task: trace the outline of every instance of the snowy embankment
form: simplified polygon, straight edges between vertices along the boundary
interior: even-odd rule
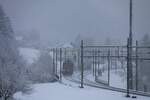
[[[99,99],[104,100],[129,100],[132,98],[127,98],[126,99],[125,94],[117,92],[100,89],[90,87],[86,87],[82,89],[76,86],[66,85],[59,83],[47,83],[45,84],[39,84],[33,85],[34,90],[32,91],[34,92],[28,95],[26,95],[21,93],[17,93],[13,96],[18,100],[101,100]],[[135,100],[149,100],[150,98],[146,97],[137,96],[139,97]]]

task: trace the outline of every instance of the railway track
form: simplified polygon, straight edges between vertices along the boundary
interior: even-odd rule
[[[114,87],[106,85],[102,83],[97,83],[90,80],[86,78],[84,78],[84,85],[92,87],[104,89],[118,92],[125,93],[128,91],[125,89]],[[144,96],[150,97],[150,93],[148,93],[140,91],[130,90],[130,94]],[[76,77],[70,77],[66,78],[67,80],[80,84],[80,75],[77,76],[79,77],[74,78]],[[85,76],[90,73],[85,73],[84,76]]]

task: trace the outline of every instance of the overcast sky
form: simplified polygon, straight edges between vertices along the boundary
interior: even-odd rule
[[[1,0],[0,2],[3,6],[8,16],[10,16],[12,23],[13,26],[15,31],[19,31],[30,30],[34,29],[39,31],[41,35],[43,40],[49,41],[54,43],[57,41],[62,42],[72,41],[79,34],[81,34],[85,36],[87,35],[94,38],[99,40],[103,39],[107,37],[110,37],[118,39],[123,40],[125,41],[129,32],[128,24],[129,16],[129,0]],[[133,10],[134,14],[133,21],[133,26],[134,24],[133,31],[134,35],[136,38],[142,36],[142,34],[149,33],[150,35],[150,0],[133,0],[134,4],[133,5]]]

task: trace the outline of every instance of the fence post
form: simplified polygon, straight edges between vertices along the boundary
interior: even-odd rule
[[[130,61],[129,56],[129,37],[127,40],[127,92],[126,97],[130,97],[129,92],[129,77],[130,79],[129,74],[129,59]]]
[[[60,48],[60,81],[62,81],[62,48]]]
[[[53,47],[53,75],[55,75],[55,49]]]
[[[138,41],[136,41],[136,90],[138,90]]]
[[[110,50],[108,50],[108,85],[110,85]]]
[[[57,57],[57,52],[58,54],[57,49],[56,47],[56,76],[57,74],[57,59],[58,61]]]
[[[99,73],[100,67],[99,69],[100,65],[100,52],[98,48],[98,68],[97,75],[99,75]]]
[[[95,54],[93,49],[93,77],[94,75],[94,70],[95,62],[94,64],[95,60],[94,54]]]
[[[65,49],[64,54],[65,58],[65,62],[67,59],[66,55],[67,57],[67,52],[65,47],[64,51]]]
[[[144,92],[147,92],[147,85],[144,84]]]
[[[80,88],[84,88],[83,85],[83,79],[84,71],[83,58],[83,40],[81,40],[81,84]]]
[[[117,49],[118,47],[118,60],[119,62],[120,54],[120,49],[118,45]]]
[[[124,56],[123,51],[123,47],[121,50],[121,54],[122,58]],[[123,68],[123,58],[121,60],[121,68]]]
[[[97,67],[96,69],[97,65],[97,50],[95,48],[95,66],[94,75],[96,80],[96,73]]]
[[[80,49],[77,50],[78,54],[78,71],[80,68]]]

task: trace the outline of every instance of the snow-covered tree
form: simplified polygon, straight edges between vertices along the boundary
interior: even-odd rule
[[[17,42],[20,47],[25,47],[36,48],[40,48],[41,47],[40,34],[38,30],[37,29],[33,29],[31,30],[27,30],[19,31],[15,32],[15,34],[16,40],[19,42]]]
[[[35,83],[41,83],[48,82],[52,81],[53,77],[53,67],[52,58],[48,52],[44,51],[42,52],[41,53],[41,54],[39,58],[36,62],[31,65],[31,70],[29,75],[31,80]]]
[[[17,92],[18,91],[23,91],[27,89],[26,79],[24,75],[25,75],[24,70],[24,65],[22,61],[20,55],[19,57],[19,53],[17,49],[17,45],[15,44],[15,40],[12,28],[10,22],[9,18],[7,17],[2,8],[2,6],[0,6],[0,99],[9,100],[7,99],[12,98],[13,94]]]

